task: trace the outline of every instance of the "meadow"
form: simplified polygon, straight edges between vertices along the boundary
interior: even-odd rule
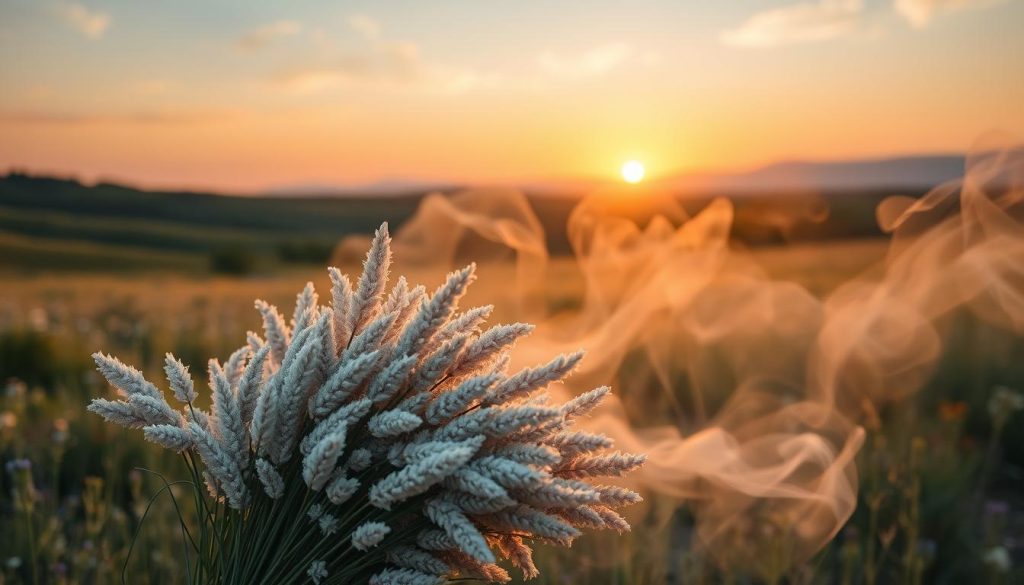
[[[251,304],[256,297],[287,308],[307,280],[328,289],[323,265],[329,258],[351,272],[359,261],[333,245],[343,234],[362,231],[375,214],[410,218],[416,205],[363,210],[361,220],[336,210],[354,223],[340,227],[312,201],[299,204],[304,239],[295,241],[288,225],[267,239],[268,227],[240,218],[232,229],[203,230],[203,220],[183,216],[178,225],[164,217],[150,224],[71,209],[40,209],[27,199],[10,196],[0,208],[0,242],[5,254],[0,295],[0,455],[7,467],[0,478],[0,574],[4,583],[175,583],[184,580],[177,517],[169,499],[150,499],[164,484],[156,469],[172,478],[186,475],[180,460],[143,441],[140,435],[112,427],[83,410],[89,399],[110,394],[89,356],[99,348],[148,372],[159,373],[165,351],[198,366],[210,356],[226,357],[260,321]],[[806,559],[795,553],[791,528],[766,516],[728,547],[717,536],[712,548],[694,526],[703,512],[693,501],[645,490],[646,503],[629,511],[634,530],[623,538],[587,534],[569,550],[540,549],[540,583],[1015,583],[1024,579],[1024,424],[1018,391],[1024,388],[1024,340],[958,309],[942,317],[942,353],[919,391],[862,406],[856,422],[867,432],[856,460],[858,490],[854,514],[821,551]],[[869,230],[849,228],[860,238],[807,238],[795,244],[749,246],[750,238],[773,239],[763,234],[729,240],[766,283],[795,283],[821,300],[855,276],[873,271],[890,243]],[[688,433],[700,430],[731,398],[727,381],[701,396],[703,417],[694,416],[693,372],[686,371],[685,343],[678,345],[668,395],[656,375],[638,375],[638,346],[631,346],[615,367],[613,381],[631,425],[639,429],[669,423]],[[588,275],[572,258],[554,252],[544,267],[547,285],[532,300],[556,328],[558,315],[577,313],[587,300]],[[496,323],[520,317],[501,271],[516,268],[485,267],[471,301],[496,303]],[[399,268],[433,287],[443,276],[437,265]],[[564,223],[568,207],[560,203],[561,214],[537,212],[545,224]],[[217,253],[238,248],[253,256],[233,262]],[[549,233],[551,251],[566,250],[565,237]],[[288,245],[315,250],[300,259],[287,255]],[[458,255],[473,260],[472,246]]]

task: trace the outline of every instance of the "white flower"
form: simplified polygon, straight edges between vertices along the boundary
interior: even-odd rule
[[[307,515],[310,519],[315,521],[319,519],[324,513],[323,508],[320,504],[312,504],[307,511]]]
[[[1012,562],[1009,553],[1005,547],[1001,546],[997,546],[989,549],[984,553],[984,562],[992,567],[999,572],[1004,573],[1009,572],[1012,567]]]
[[[314,584],[318,585],[329,574],[326,568],[326,563],[322,560],[317,560],[310,563],[310,565],[307,571],[307,575],[311,578]]]
[[[351,539],[353,546],[357,549],[363,551],[376,546],[392,531],[388,526],[380,522],[368,522],[359,526],[352,532]]]
[[[319,518],[318,523],[321,532],[326,536],[336,533],[338,529],[338,519],[334,516],[330,514],[324,514]]]
[[[1024,409],[1024,394],[1016,390],[1003,386],[997,386],[994,390],[993,394],[990,399],[987,406],[994,425],[997,429],[1001,429],[1017,411]]]

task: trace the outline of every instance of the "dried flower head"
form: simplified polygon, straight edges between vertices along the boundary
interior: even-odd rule
[[[216,544],[201,552],[196,575],[205,583],[264,581],[278,583],[321,582],[427,584],[459,576],[506,582],[509,574],[495,563],[506,560],[528,579],[538,575],[531,548],[538,543],[568,545],[586,529],[629,530],[629,525],[613,508],[640,502],[641,496],[623,487],[591,483],[590,478],[622,475],[644,464],[644,456],[611,452],[607,436],[573,430],[573,420],[592,411],[610,391],[603,386],[561,405],[549,403],[543,388],[568,376],[583,357],[582,351],[557,357],[543,365],[507,374],[508,350],[533,327],[517,323],[480,330],[492,310],[489,306],[460,311],[458,303],[474,277],[474,265],[452,273],[432,295],[400,278],[389,293],[386,286],[392,258],[386,224],[377,230],[357,284],[333,267],[330,306],[322,306],[311,283],[299,293],[290,321],[265,301],[255,303],[263,321],[263,337],[250,333],[245,344],[222,363],[211,359],[208,369],[212,398],[209,413],[199,408],[189,368],[168,353],[164,367],[170,391],[183,406],[177,411],[139,371],[101,353],[94,355],[99,370],[117,390],[121,400],[94,399],[88,409],[126,428],[141,428],[148,440],[184,455],[196,486],[206,484],[209,496],[199,495],[199,523]],[[210,514],[219,501],[234,511],[230,514]]]

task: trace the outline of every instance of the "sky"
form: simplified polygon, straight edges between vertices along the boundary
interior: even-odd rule
[[[650,178],[704,170],[742,170],[782,160],[831,160],[904,154],[963,152],[980,134],[993,129],[1024,137],[1024,2],[1011,0],[743,0],[724,2],[676,0],[486,1],[265,1],[3,0],[0,4],[0,171],[15,169],[128,182],[148,187],[214,189],[242,194],[293,185],[361,184],[384,180],[448,181],[484,184],[571,178],[613,178],[624,160],[642,160]]]

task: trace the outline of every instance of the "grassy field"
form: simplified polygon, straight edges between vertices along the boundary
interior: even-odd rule
[[[185,276],[152,272],[135,276],[93,274],[5,277],[0,299],[0,368],[6,385],[0,406],[0,453],[10,469],[4,474],[0,529],[6,583],[30,583],[27,566],[34,559],[42,583],[116,583],[149,500],[163,480],[136,467],[164,470],[173,475],[180,464],[134,435],[108,426],[83,411],[88,398],[108,393],[93,369],[88,355],[97,348],[115,353],[150,372],[158,372],[164,351],[172,351],[187,363],[202,364],[208,355],[224,356],[239,344],[241,334],[259,324],[251,303],[257,295],[286,307],[307,278],[324,290],[325,278],[320,270],[295,269],[274,275],[244,278]],[[544,583],[701,583],[722,582],[864,583],[975,582],[1010,583],[1022,577],[1021,568],[1004,568],[1002,554],[1019,556],[1024,517],[1020,413],[1008,420],[994,419],[988,407],[996,385],[1022,386],[1024,342],[963,317],[950,330],[951,343],[933,380],[911,399],[886,405],[867,426],[868,440],[858,459],[860,491],[857,512],[831,545],[811,560],[790,568],[766,558],[745,568],[719,566],[693,533],[694,512],[679,500],[648,493],[648,503],[633,511],[634,531],[624,539],[588,535],[569,551],[543,551],[539,558]],[[753,256],[773,278],[796,281],[821,295],[880,258],[886,243],[871,240],[757,250]],[[174,583],[183,576],[177,559],[175,515],[167,500],[159,500],[150,512],[127,566],[130,583]],[[552,307],[571,310],[582,294],[582,283],[569,260],[556,260],[550,270],[560,276],[545,301]],[[640,426],[658,419],[632,407],[633,423]],[[475,291],[478,299],[501,295],[498,289]],[[21,461],[31,461],[31,471],[18,469]],[[770,537],[784,548],[785,534]]]
[[[306,280],[326,295],[328,257],[352,273],[360,260],[337,242],[387,219],[395,226],[409,221],[421,199],[245,199],[186,193],[149,193],[112,185],[83,186],[75,182],[14,175],[0,180],[0,452],[6,467],[0,478],[0,583],[119,583],[175,583],[183,580],[175,511],[168,499],[149,500],[164,484],[156,469],[173,479],[185,476],[180,462],[131,433],[115,429],[83,410],[90,398],[110,394],[89,357],[97,349],[117,355],[158,380],[164,353],[172,352],[199,372],[210,356],[226,357],[260,323],[252,301],[260,297],[288,311]],[[1012,399],[1024,385],[1024,340],[958,309],[940,318],[941,353],[924,382],[888,396],[844,400],[844,414],[867,433],[856,459],[858,492],[855,512],[824,549],[808,559],[795,552],[801,536],[776,513],[778,501],[744,506],[749,524],[718,535],[700,531],[708,503],[645,489],[646,503],[631,510],[632,533],[623,537],[587,534],[569,551],[540,550],[541,583],[1014,583],[1024,579],[1024,420]],[[784,336],[812,333],[830,295],[857,275],[878,276],[889,245],[873,225],[878,193],[827,197],[831,215],[819,214],[820,197],[735,201],[728,247],[684,240],[647,273],[648,254],[664,250],[664,242],[646,250],[641,236],[630,236],[582,266],[570,257],[565,223],[575,200],[528,197],[544,229],[551,256],[525,302],[522,268],[503,261],[480,263],[480,278],[465,303],[496,305],[492,322],[530,319],[548,344],[527,345],[526,352],[579,342],[595,352],[596,367],[582,374],[585,383],[612,383],[633,428],[642,433],[666,424],[688,435],[715,424],[735,399],[743,366],[768,371],[793,361],[803,368],[806,348]],[[447,256],[400,263],[395,271],[433,288],[453,263],[477,260],[483,249],[477,242]],[[621,214],[644,225],[658,207],[638,201],[617,201]],[[699,342],[686,336],[724,322],[739,339]],[[702,210],[707,200],[680,202],[689,215]],[[621,330],[595,334],[612,318]],[[814,310],[788,314],[792,302]],[[635,319],[657,332],[636,331]],[[591,345],[621,346],[621,354]],[[782,305],[758,305],[777,297]]]
[[[122,272],[169,271],[197,274],[271,274],[295,264],[322,266],[330,257],[334,246],[343,236],[368,233],[385,219],[395,228],[411,218],[423,198],[422,193],[381,197],[304,198],[300,197],[234,197],[211,194],[150,192],[113,184],[84,185],[74,180],[13,174],[0,178],[0,272],[35,273],[54,270]],[[819,194],[783,193],[776,196],[731,197],[737,210],[732,232],[735,240],[754,245],[775,245],[785,242],[878,237],[873,208],[889,191]],[[556,256],[570,252],[565,228],[569,215],[578,202],[578,197],[534,194],[526,196],[546,235],[547,249]],[[646,221],[656,209],[633,205],[619,210],[637,221]],[[690,198],[681,202],[687,213],[694,214],[708,204],[708,198]]]

